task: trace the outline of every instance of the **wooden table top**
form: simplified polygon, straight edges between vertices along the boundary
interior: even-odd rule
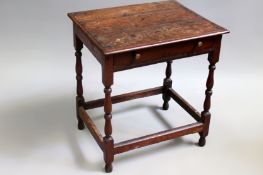
[[[160,1],[162,2],[157,2],[126,6],[102,9],[78,12],[68,14],[72,20],[86,35],[105,55],[107,55],[146,48],[156,46],[179,42],[183,41],[228,33],[229,31],[213,23],[190,10],[175,1]]]

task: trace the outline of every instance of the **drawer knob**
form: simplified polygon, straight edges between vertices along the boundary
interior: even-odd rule
[[[141,54],[137,53],[135,55],[135,59],[138,60],[141,58]]]
[[[201,41],[198,42],[198,47],[202,47],[203,46],[203,42]]]

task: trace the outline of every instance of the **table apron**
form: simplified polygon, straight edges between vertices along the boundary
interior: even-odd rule
[[[125,70],[138,67],[164,62],[171,60],[179,59],[197,55],[206,54],[213,51],[219,47],[216,46],[220,45],[221,40],[219,36],[210,37],[198,39],[177,43],[170,44],[162,46],[155,47],[137,50],[135,51],[127,52],[114,55],[114,72]]]

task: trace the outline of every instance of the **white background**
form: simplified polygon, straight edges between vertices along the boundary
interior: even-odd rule
[[[77,0],[72,1],[58,0],[35,1],[31,0],[16,1],[12,0],[0,0],[0,161],[0,174],[37,174],[41,175],[54,174],[104,174],[103,154],[87,130],[81,131],[76,130],[75,105],[75,75],[74,68],[75,62],[72,38],[72,23],[65,14],[69,12],[151,1],[127,0],[115,0],[99,1]],[[262,87],[263,42],[262,4],[260,0],[227,1],[203,0],[180,0],[183,4],[211,20],[229,29],[232,33],[223,37],[221,59],[217,66],[212,107],[212,116],[210,133],[205,147],[201,148],[195,145],[199,138],[197,134],[170,141],[122,154],[115,157],[113,174],[173,174],[234,175],[263,175],[263,146]],[[182,125],[193,121],[178,105],[171,101],[169,111],[159,110],[162,103],[161,96],[155,96],[113,106],[113,136],[116,142]],[[206,78],[208,73],[206,55],[175,61],[173,65],[173,87],[194,105],[197,109],[202,110]],[[113,95],[125,92],[153,87],[161,85],[164,77],[165,64],[159,64],[144,68],[116,73],[113,89]],[[83,52],[84,76],[84,87],[86,100],[103,97],[103,87],[101,81],[101,68],[92,55],[85,48]],[[102,132],[104,124],[103,109],[88,111]]]

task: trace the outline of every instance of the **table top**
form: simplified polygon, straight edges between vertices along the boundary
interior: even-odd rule
[[[170,1],[165,1],[141,4],[118,7],[70,13],[68,15],[77,26],[84,32],[86,37],[90,40],[106,55],[130,51],[162,45],[200,38],[228,33],[228,30],[213,23],[183,6],[176,1]]]

